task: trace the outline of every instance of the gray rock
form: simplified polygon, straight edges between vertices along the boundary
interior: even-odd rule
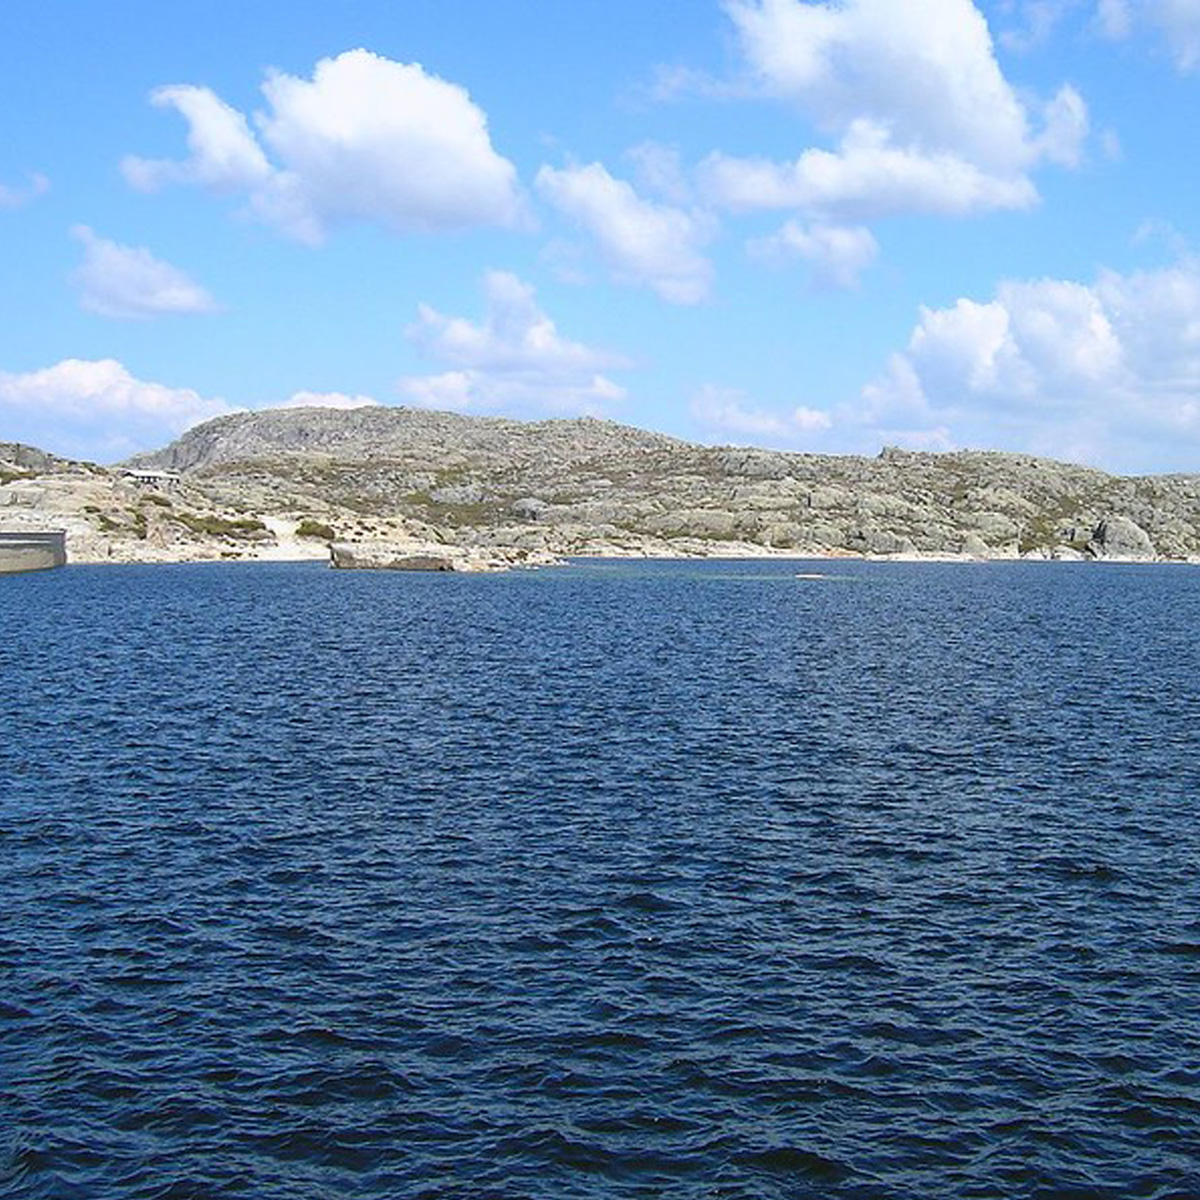
[[[1148,559],[1155,557],[1155,548],[1147,532],[1128,517],[1121,515],[1113,515],[1104,519],[1096,527],[1088,548],[1095,557],[1104,558]]]
[[[483,488],[477,483],[465,483],[434,488],[430,492],[430,498],[439,504],[450,505],[470,505],[477,504],[483,501],[486,494]]]
[[[884,529],[863,527],[849,539],[849,548],[863,554],[883,556],[912,553],[915,549],[911,540]]]
[[[963,522],[969,524],[986,544],[994,547],[1010,545],[1017,539],[1019,531],[1018,524],[1011,518],[1001,513],[992,511],[984,511],[967,514]]]
[[[512,512],[519,519],[525,521],[539,521],[543,518],[548,506],[545,501],[535,497],[524,497],[515,501],[512,506]]]
[[[114,474],[85,464],[67,464],[26,448],[0,448],[0,512],[69,510],[100,547],[133,557],[153,549],[163,530],[179,535],[162,553],[257,553],[251,538],[211,539],[181,530],[185,513],[269,518],[275,529],[309,516],[333,526],[345,540],[389,539],[433,544],[434,557],[462,548],[543,545],[556,552],[599,546],[646,554],[752,552],[770,548],[875,554],[976,552],[981,542],[990,556],[1061,554],[1060,547],[1102,558],[1200,557],[1200,475],[1120,479],[1097,470],[1016,454],[976,451],[939,454],[891,449],[878,458],[700,446],[604,421],[583,419],[528,422],[384,407],[353,410],[273,410],[233,414],[197,427],[163,450],[135,461],[182,475],[170,507],[156,515],[145,494],[121,487]]]
[[[555,565],[559,559],[543,550],[511,547],[452,547],[409,542],[375,540],[356,543],[337,542],[330,544],[330,564],[339,569],[399,570],[434,572],[490,572],[506,570],[514,566],[532,566]]]

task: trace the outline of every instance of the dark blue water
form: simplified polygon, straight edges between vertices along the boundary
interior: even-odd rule
[[[1181,567],[772,564],[590,564],[556,572],[488,577],[332,572],[311,565],[84,568],[0,580],[0,1189],[5,1197],[498,1200],[587,1198],[1190,1198],[1200,1197],[1200,570]]]

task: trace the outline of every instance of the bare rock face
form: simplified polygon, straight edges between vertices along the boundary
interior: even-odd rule
[[[436,541],[440,547],[518,547],[563,555],[610,553],[650,554],[837,553],[992,557],[1200,558],[1200,476],[1122,479],[1091,469],[1023,455],[972,451],[937,454],[890,449],[876,458],[701,446],[599,420],[551,420],[531,423],[393,408],[342,411],[309,409],[235,414],[198,427],[140,463],[173,470],[227,510],[309,513],[337,529],[340,540],[357,541],[379,537]]]
[[[591,418],[523,422],[505,418],[468,416],[403,407],[377,406],[346,411],[323,408],[274,409],[221,416],[194,428],[161,451],[135,456],[129,464],[179,471],[191,471],[227,463],[284,457],[363,462],[396,460],[414,448],[434,451],[442,467],[471,463],[481,457],[504,454],[513,461],[539,456],[560,464],[590,457],[600,448],[623,451],[648,450],[684,444],[662,435]],[[459,478],[442,485],[470,487],[470,482]]]
[[[1156,554],[1154,545],[1148,533],[1130,518],[1122,515],[1116,515],[1105,518],[1098,524],[1088,548],[1096,558],[1145,560],[1154,558]]]
[[[0,474],[11,476],[51,474],[69,470],[76,464],[22,443],[0,442]]]
[[[487,550],[430,543],[395,541],[371,541],[357,543],[337,542],[330,544],[330,563],[337,569],[371,569],[440,572],[490,572],[507,570],[512,568],[554,565],[561,560],[543,552],[514,548],[491,548]]]
[[[847,540],[849,549],[872,557],[913,554],[915,547],[908,538],[872,525],[867,525],[862,527]]]
[[[448,552],[442,547],[435,548],[418,544],[405,545],[381,542],[361,544],[335,543],[330,544],[330,562],[333,567],[341,569],[380,569],[426,571],[451,571],[465,568],[466,552]]]
[[[53,515],[67,532],[73,559],[92,558],[296,557],[323,555],[328,542],[354,546],[341,554],[349,562],[368,543],[396,543],[407,548],[392,558],[430,559],[421,569],[496,569],[505,554],[690,556],[808,554],[1065,559],[1200,559],[1200,475],[1129,478],[1022,454],[969,451],[930,453],[890,449],[876,458],[701,446],[605,421],[580,419],[527,422],[380,406],[355,410],[299,409],[237,413],[198,426],[161,451],[137,457],[139,486],[118,471],[64,462],[25,447],[0,449],[0,514]],[[146,476],[171,480],[165,491],[146,491]]]

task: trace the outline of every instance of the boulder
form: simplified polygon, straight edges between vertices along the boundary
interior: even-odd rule
[[[548,506],[545,501],[537,497],[527,496],[516,500],[512,506],[512,512],[519,520],[534,522],[542,519]]]
[[[1130,518],[1122,515],[1114,515],[1105,518],[1099,522],[1088,545],[1088,550],[1095,558],[1138,559],[1155,558],[1155,548],[1149,535]]]
[[[335,542],[330,544],[330,565],[339,569],[371,569],[437,572],[487,572],[504,571],[516,566],[533,567],[559,564],[560,559],[543,550],[514,547],[468,547],[390,540],[376,540],[363,542]]]
[[[909,554],[913,552],[914,546],[910,539],[893,531],[868,526],[862,528],[847,540],[848,548],[862,554],[873,556],[886,556],[900,554]]]
[[[336,542],[330,544],[330,566],[341,569],[384,569],[430,571],[451,571],[459,569],[455,564],[466,557],[465,552],[440,546],[424,545],[417,543],[368,542],[358,543]]]
[[[487,496],[484,489],[477,483],[470,482],[443,486],[430,491],[430,499],[441,505],[453,506],[474,505],[483,502]]]

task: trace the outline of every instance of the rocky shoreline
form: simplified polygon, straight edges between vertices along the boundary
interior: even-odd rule
[[[557,562],[569,557],[688,558],[720,557],[853,558],[925,561],[1019,560],[1154,562],[1200,562],[1200,475],[1127,478],[1025,455],[985,452],[918,453],[889,449],[873,458],[699,446],[625,426],[589,419],[524,422],[391,408],[345,411],[322,409],[267,410],[219,418],[198,427],[164,449],[113,468],[62,459],[30,447],[0,443],[0,530],[64,529],[72,562],[152,562],[326,560],[350,569],[426,559],[435,570],[492,570]]]

